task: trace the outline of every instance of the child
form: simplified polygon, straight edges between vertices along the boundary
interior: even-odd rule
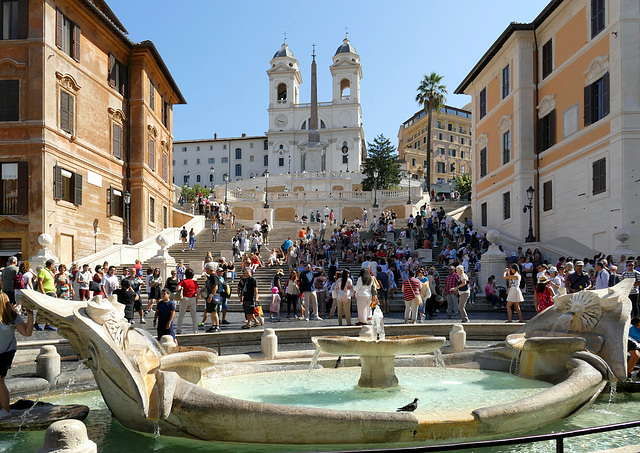
[[[636,364],[640,358],[640,318],[634,316],[631,320],[631,324],[629,332],[628,341],[628,351],[630,356],[628,360],[628,373],[626,381],[631,381],[633,372]]]
[[[175,316],[175,303],[170,299],[171,295],[170,291],[166,288],[161,291],[161,299],[157,304],[153,323],[154,327],[157,326],[158,340],[161,340],[161,337],[165,335],[171,335],[176,342],[176,339],[173,326],[173,320]]]
[[[279,316],[280,308],[281,298],[279,294],[279,290],[276,286],[272,287],[272,301],[270,307],[270,319],[272,319],[274,314],[276,314],[278,323],[280,320],[280,314]]]

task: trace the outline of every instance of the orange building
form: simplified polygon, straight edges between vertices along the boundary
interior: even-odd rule
[[[44,232],[54,237],[54,251],[65,263],[129,239],[137,243],[172,225],[171,151],[172,147],[172,105],[186,102],[152,42],[132,43],[125,28],[103,0],[2,0],[0,6],[0,165],[2,178],[0,188],[0,260],[17,253],[27,258],[38,250],[37,237]],[[131,207],[130,229],[127,220],[127,207]]]
[[[552,0],[532,23],[511,23],[454,92],[472,95],[474,145],[473,210],[475,223],[523,240],[528,236],[529,216],[521,211],[528,202],[526,190],[533,186],[534,235],[538,241],[560,244],[568,238],[605,253],[611,253],[616,247],[615,232],[623,228],[631,231],[629,246],[640,251],[640,152],[640,122],[638,117],[640,110],[640,50],[637,31],[640,25],[639,4],[618,0]]]

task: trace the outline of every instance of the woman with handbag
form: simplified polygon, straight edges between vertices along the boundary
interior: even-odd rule
[[[470,285],[469,278],[464,271],[464,267],[461,265],[456,266],[456,271],[460,277],[459,282],[456,288],[459,298],[459,302],[458,306],[462,321],[464,323],[468,322],[469,320],[465,307],[468,300],[470,296]]]
[[[409,269],[408,278],[402,283],[402,288],[405,304],[404,323],[408,324],[410,316],[413,320],[414,325],[417,320],[419,307],[422,302],[422,298],[420,294],[421,282],[416,278],[413,271]]]
[[[345,269],[342,271],[342,275],[336,282],[336,288],[335,290],[337,302],[339,326],[342,326],[342,319],[344,315],[346,317],[347,325],[351,327],[351,297],[353,289],[353,283],[351,278],[349,269]]]

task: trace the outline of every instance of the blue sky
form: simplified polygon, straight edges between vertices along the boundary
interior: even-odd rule
[[[398,1],[366,0],[310,2],[306,1],[275,2],[271,1],[155,0],[106,0],[128,31],[132,41],[150,40],[154,42],[186,99],[188,105],[174,107],[174,138],[178,140],[212,138],[215,131],[221,137],[264,134],[268,128],[268,78],[266,73],[270,61],[283,42],[283,32],[287,32],[287,42],[300,64],[303,82],[300,93],[301,103],[310,101],[310,70],[312,43],[316,44],[318,71],[318,98],[320,102],[331,100],[330,60],[343,39],[347,26],[350,41],[360,55],[363,72],[361,95],[364,128],[367,141],[382,133],[396,145],[399,125],[420,109],[415,100],[416,89],[424,74],[434,71],[444,76],[444,82],[448,89],[447,103],[460,108],[470,101],[470,97],[454,95],[454,90],[510,22],[531,22],[550,0],[461,0],[448,2],[428,0],[404,0]]]

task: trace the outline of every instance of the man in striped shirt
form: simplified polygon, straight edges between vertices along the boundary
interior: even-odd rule
[[[634,262],[630,259],[626,264],[626,269],[622,272],[620,276],[621,280],[629,278],[635,279],[635,283],[630,292],[629,297],[631,301],[632,305],[632,317],[638,317],[638,288],[640,285],[640,272],[634,269]]]
[[[421,302],[420,293],[421,282],[415,277],[415,273],[413,270],[409,270],[407,279],[403,283],[402,288],[405,304],[405,312],[404,316],[406,325],[408,322],[410,314],[415,325],[418,313],[418,308]]]
[[[455,267],[450,265],[449,270],[449,274],[445,280],[445,295],[447,303],[447,317],[450,319],[455,317],[459,317],[458,306],[458,297],[457,293],[456,288],[459,283],[460,276],[455,272]]]

